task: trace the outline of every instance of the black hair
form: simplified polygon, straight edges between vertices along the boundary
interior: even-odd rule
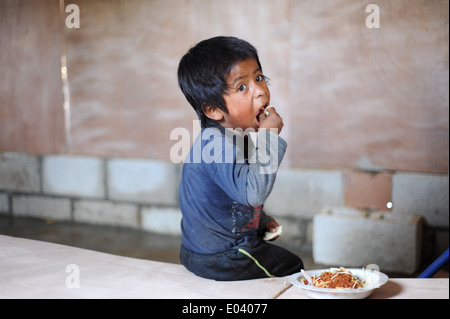
[[[233,66],[237,63],[250,59],[255,59],[262,72],[262,70],[257,51],[252,45],[243,40],[233,37],[218,36],[200,42],[188,51],[181,59],[178,68],[178,83],[184,95],[196,112],[201,122],[201,126],[204,128],[217,124],[214,120],[208,118],[205,114],[206,107],[216,107],[228,114],[228,111],[223,96],[227,91],[227,85],[226,80]]]

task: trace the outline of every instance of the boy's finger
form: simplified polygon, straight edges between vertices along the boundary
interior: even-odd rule
[[[270,109],[274,109],[275,110],[273,106],[268,106],[264,109],[264,113],[267,118],[270,114]]]

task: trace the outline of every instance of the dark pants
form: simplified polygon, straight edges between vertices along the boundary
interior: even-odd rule
[[[205,255],[192,252],[181,246],[180,255],[181,262],[188,270],[201,277],[223,281],[254,279],[258,278],[279,277],[286,276],[300,271],[303,267],[303,263],[300,258],[285,249],[262,241],[261,244],[253,248],[243,250],[233,249],[228,252],[211,255]]]

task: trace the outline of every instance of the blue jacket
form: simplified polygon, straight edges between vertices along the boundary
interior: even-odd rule
[[[262,240],[258,233],[260,223],[263,227],[272,219],[264,213],[262,209],[264,202],[271,192],[276,175],[276,171],[284,155],[287,145],[285,141],[275,133],[264,130],[254,133],[257,141],[245,143],[246,139],[235,131],[218,126],[203,129],[195,141],[184,163],[179,191],[179,199],[182,216],[181,228],[182,232],[182,245],[189,250],[196,253],[209,255],[226,252],[233,248],[244,248],[255,247]]]

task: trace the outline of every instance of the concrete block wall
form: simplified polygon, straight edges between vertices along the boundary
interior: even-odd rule
[[[25,216],[63,221],[70,221],[130,227],[162,233],[180,234],[179,227],[181,216],[178,205],[179,166],[160,161],[113,158],[104,158],[87,156],[54,155],[34,156],[18,153],[2,153],[0,157],[0,212],[15,217]]]
[[[163,161],[123,158],[107,158],[91,156],[51,155],[30,155],[22,153],[0,153],[0,213],[14,217],[27,216],[49,219],[130,227],[148,231],[179,235],[181,215],[178,203],[178,186],[182,166]],[[448,247],[449,201],[448,175],[401,172],[382,172],[378,173],[350,170],[301,169],[281,168],[272,192],[265,205],[265,211],[285,227],[279,240],[320,251],[325,249],[328,241],[334,241],[333,227],[325,228],[318,225],[315,216],[326,207],[351,207],[365,212],[386,211],[386,203],[392,203],[392,208],[385,216],[410,215],[413,219],[420,215],[423,221],[417,228],[404,228],[408,238],[416,238],[414,246],[403,246],[407,252],[415,251],[417,244],[422,247],[422,256],[429,254],[429,258],[440,254],[441,250]],[[365,220],[367,229],[389,233],[392,226],[386,218],[381,221]],[[347,216],[338,214],[333,217],[343,232],[354,229],[354,220],[347,222]],[[367,247],[373,240],[384,236],[367,237],[356,242]],[[414,234],[424,225],[423,242]],[[417,265],[410,259],[421,255],[408,256],[410,265]],[[318,261],[323,260],[319,252]],[[348,264],[353,263],[352,259],[348,259]]]
[[[329,208],[314,216],[314,224],[313,256],[315,261],[321,264],[333,266],[340,265],[355,267],[364,267],[368,265],[375,264],[384,271],[399,272],[413,274],[421,264],[422,232],[422,217],[411,214],[406,215],[397,213],[375,212],[369,213],[359,210],[344,208]]]

